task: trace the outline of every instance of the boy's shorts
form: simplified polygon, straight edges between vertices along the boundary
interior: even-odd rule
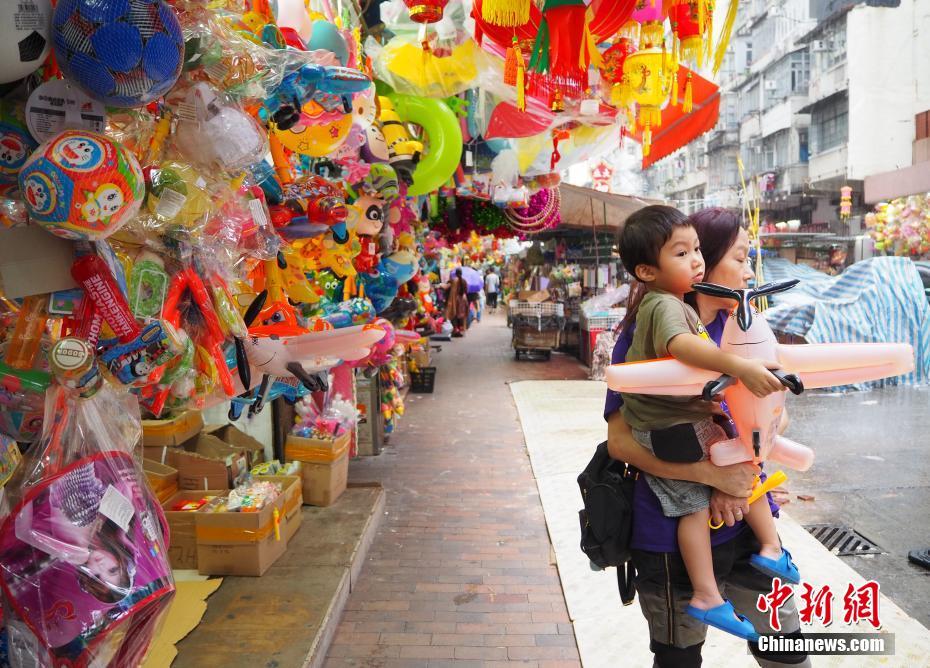
[[[707,460],[709,445],[728,438],[724,429],[712,419],[709,418],[696,423],[676,426],[672,429],[676,432],[673,442],[669,440],[668,433],[673,430],[651,431],[632,430],[636,441],[664,461],[693,462]],[[667,517],[681,517],[708,508],[712,490],[709,486],[694,482],[661,478],[646,474],[646,481],[659,500],[663,513]],[[691,450],[683,454],[681,450]]]

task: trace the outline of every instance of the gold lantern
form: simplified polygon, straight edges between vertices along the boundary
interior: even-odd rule
[[[624,76],[628,81],[630,94],[633,100],[638,106],[637,124],[643,129],[643,154],[648,156],[651,143],[652,128],[661,125],[661,107],[668,98],[675,76],[674,65],[666,52],[661,48],[653,47],[634,52],[627,57],[623,65]]]

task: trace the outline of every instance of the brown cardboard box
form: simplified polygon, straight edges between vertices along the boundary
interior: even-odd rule
[[[318,506],[328,506],[335,502],[345,490],[347,485],[349,433],[348,432],[333,440],[309,439],[288,435],[285,445],[285,459],[300,461],[302,466],[303,500],[306,504]]]
[[[253,476],[253,480],[265,480],[281,484],[284,498],[283,505],[283,510],[281,514],[282,534],[288,544],[299,528],[302,520],[302,506],[303,502],[302,491],[302,482],[300,476]]]
[[[250,469],[256,465],[265,461],[265,450],[264,445],[254,438],[245,433],[232,424],[224,425],[208,425],[203,428],[203,432],[216,437],[223,442],[236,448],[245,450],[248,456],[248,465]]]
[[[143,446],[143,459],[154,462],[177,469],[177,455],[185,450],[181,447],[159,446]]]
[[[539,291],[521,291],[517,294],[520,301],[535,302],[546,302],[550,297],[548,290],[543,290]]]
[[[198,568],[195,523],[196,511],[181,511],[171,510],[181,502],[198,500],[208,496],[225,496],[229,490],[208,490],[204,491],[184,491],[178,492],[162,504],[169,527],[170,535],[170,543],[168,547],[168,556],[172,568],[181,569],[194,569]]]
[[[210,489],[233,489],[249,471],[248,455],[245,449],[234,447],[209,434],[201,433],[196,440],[185,443],[185,449],[170,453],[169,465],[179,470],[179,488],[183,490]]]
[[[187,411],[176,417],[164,420],[143,420],[143,446],[179,446],[196,436],[202,429],[204,425],[201,415],[199,411]]]
[[[285,495],[281,495],[273,504],[268,504],[260,512],[241,512],[195,513],[198,571],[204,575],[226,575],[261,576],[286,551],[286,526],[276,525],[275,514],[277,509],[279,519],[284,516]]]
[[[143,459],[143,469],[149,484],[159,501],[159,503],[163,503],[172,497],[178,490],[178,472],[175,468],[147,459]]]

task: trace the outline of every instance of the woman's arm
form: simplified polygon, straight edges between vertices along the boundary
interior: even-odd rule
[[[754,477],[759,471],[758,467],[748,462],[724,467],[718,467],[708,460],[692,463],[674,463],[661,460],[634,440],[631,429],[619,410],[608,417],[608,452],[612,458],[626,462],[645,472],[658,477],[691,481],[707,485],[734,497],[748,497],[751,493]]]

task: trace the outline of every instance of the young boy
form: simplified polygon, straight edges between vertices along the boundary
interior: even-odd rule
[[[761,360],[749,360],[721,351],[711,342],[696,312],[682,300],[693,284],[704,280],[704,263],[696,233],[683,214],[668,206],[649,206],[631,215],[620,236],[620,257],[627,271],[647,287],[635,314],[636,327],[626,361],[633,362],[671,356],[689,365],[737,377],[753,394],[761,397],[784,388]],[[679,517],[678,545],[694,591],[687,613],[707,624],[751,641],[758,637],[750,621],[736,614],[731,604],[720,596],[714,575],[708,524],[711,489],[698,483],[645,476],[667,517]],[[719,404],[694,397],[623,394],[623,415],[632,428],[635,439],[662,460],[681,462],[705,460],[710,445],[728,436],[713,417],[724,415]],[[788,552],[781,548],[768,503],[752,503],[746,519],[761,544],[760,553],[752,556],[751,565],[766,573],[796,584],[800,578]]]

